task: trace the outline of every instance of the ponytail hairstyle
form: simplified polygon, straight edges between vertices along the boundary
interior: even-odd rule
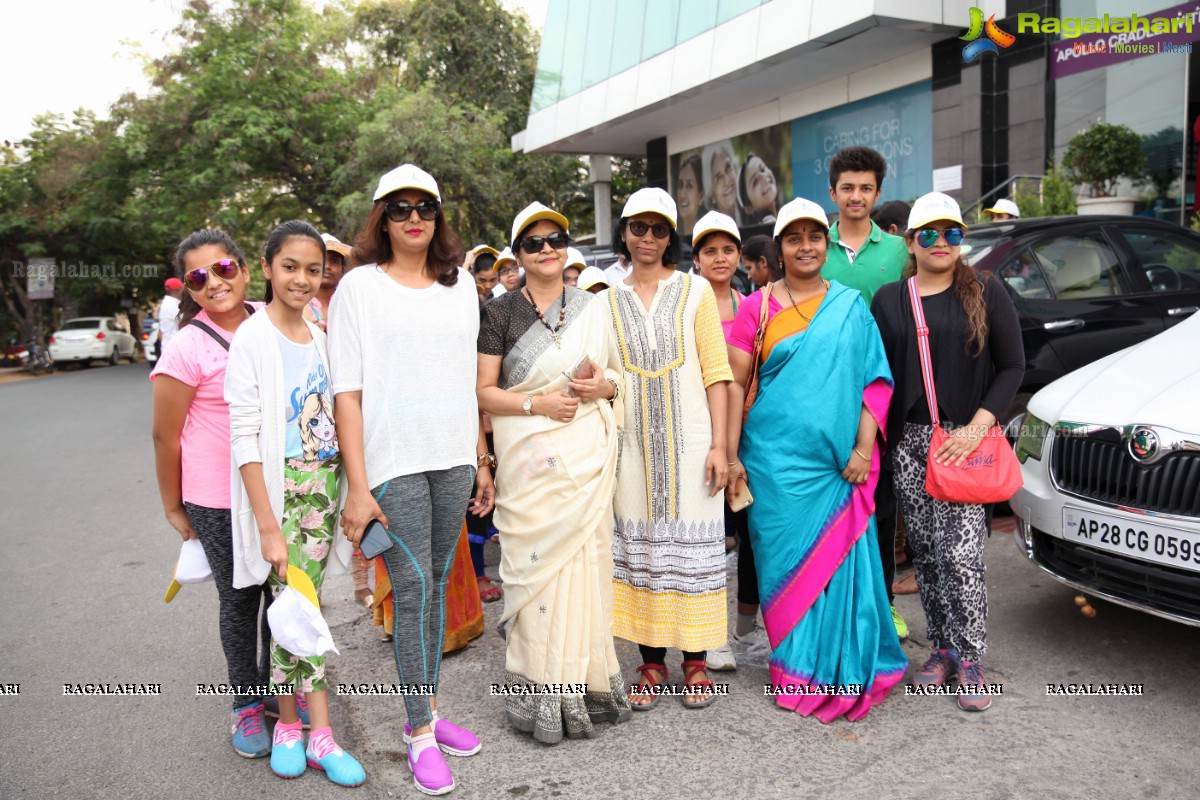
[[[326,245],[319,232],[316,228],[306,221],[296,219],[285,222],[276,227],[269,235],[265,244],[263,257],[267,264],[271,264],[281,248],[288,240],[294,237],[306,237],[312,239],[319,247],[322,253],[323,263],[328,256]],[[271,282],[267,280],[264,295],[264,302],[269,304],[273,299],[273,288]]]
[[[965,261],[960,253],[954,267],[953,284],[954,294],[967,316],[967,332],[964,343],[964,348],[968,355],[977,357],[982,354],[987,342],[989,328],[986,303],[983,296],[984,281],[988,279],[987,273],[979,273]],[[902,274],[903,281],[916,275],[916,262],[915,257],[911,252]],[[911,230],[905,233],[905,237],[911,244],[915,234]]]
[[[773,240],[769,236],[761,234],[747,238],[742,248],[742,258],[750,262],[756,262],[761,258],[766,258],[770,275],[772,281],[780,281],[783,277],[783,273],[780,267],[778,258],[773,245]]]
[[[182,240],[178,246],[174,258],[175,266],[178,277],[182,279],[186,271],[184,264],[187,253],[202,246],[215,245],[224,249],[228,256],[236,260],[242,269],[246,268],[245,258],[241,250],[227,233],[221,230],[207,228],[194,231]],[[177,316],[177,324],[181,328],[189,323],[202,309],[186,288],[181,295],[179,312]]]

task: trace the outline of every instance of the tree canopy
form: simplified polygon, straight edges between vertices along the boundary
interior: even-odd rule
[[[268,231],[284,219],[301,218],[350,241],[365,218],[376,178],[406,160],[419,164],[439,180],[448,218],[468,247],[481,241],[502,245],[514,212],[535,198],[571,213],[575,232],[586,231],[592,217],[586,162],[573,156],[514,154],[510,136],[524,126],[537,58],[538,37],[523,14],[511,14],[496,0],[348,0],[325,3],[319,11],[307,0],[232,0],[217,9],[204,0],[190,0],[174,33],[173,52],[148,66],[153,87],[143,95],[128,94],[113,104],[106,120],[89,113],[40,117],[25,141],[0,147],[0,284],[4,297],[0,328],[32,333],[32,308],[11,265],[39,257],[89,265],[157,265],[158,273],[58,279],[55,304],[79,313],[113,313],[127,298],[157,299],[177,242],[194,229],[211,225],[227,230],[249,256],[258,253]]]

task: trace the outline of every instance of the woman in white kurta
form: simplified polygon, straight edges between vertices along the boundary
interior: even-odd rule
[[[633,708],[646,711],[658,702],[656,687],[666,679],[665,649],[672,646],[683,651],[684,705],[693,709],[711,704],[716,694],[705,673],[705,651],[726,642],[726,614],[723,489],[727,468],[725,445],[726,382],[732,378],[715,298],[707,282],[674,270],[672,265],[678,257],[675,203],[660,188],[635,191],[622,213],[618,245],[633,265],[629,276],[610,290],[608,300],[625,373],[625,422],[615,504],[616,529],[613,544],[615,609],[613,634],[640,644],[642,682],[630,690]]]

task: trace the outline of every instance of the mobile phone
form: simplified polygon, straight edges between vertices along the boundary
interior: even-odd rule
[[[393,547],[394,543],[383,524],[378,519],[373,519],[366,527],[358,546],[365,559],[372,559],[380,555]]]
[[[743,510],[753,503],[754,499],[749,489],[745,478],[739,476],[735,482],[733,490],[729,499],[730,508],[735,512]]]
[[[562,373],[570,381],[593,378],[593,374],[590,356],[586,355],[574,368],[571,373]],[[564,391],[570,396],[576,396],[575,392],[567,386]]]

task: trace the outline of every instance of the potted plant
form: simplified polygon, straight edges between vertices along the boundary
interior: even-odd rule
[[[1146,160],[1141,148],[1142,137],[1127,126],[1099,122],[1072,137],[1062,161],[1066,174],[1074,183],[1090,187],[1092,197],[1078,199],[1079,212],[1083,214],[1099,214],[1103,213],[1132,214],[1135,198],[1116,195],[1118,181],[1124,177],[1134,178],[1140,174]]]

